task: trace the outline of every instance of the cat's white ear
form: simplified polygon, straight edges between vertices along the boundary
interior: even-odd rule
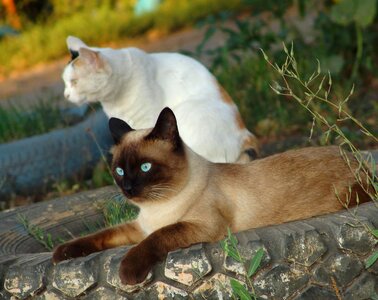
[[[96,51],[86,48],[80,48],[79,51],[79,57],[82,59],[95,70],[102,70],[100,69],[107,71],[108,73],[111,72],[111,68],[106,59],[100,52]]]
[[[72,36],[68,36],[66,40],[67,46],[70,51],[72,50],[75,51],[79,51],[79,49],[84,47],[88,47],[83,41],[76,37]]]
[[[112,118],[109,119],[109,123],[108,123],[111,134],[116,145],[119,144],[123,136],[127,133],[134,130],[124,121],[120,119],[112,117]]]

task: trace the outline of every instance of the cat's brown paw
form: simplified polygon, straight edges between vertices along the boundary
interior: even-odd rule
[[[54,249],[52,259],[54,264],[72,258],[81,257],[86,256],[94,252],[98,251],[94,246],[93,244],[87,241],[83,240],[75,240],[77,241],[68,242],[61,245],[60,245]]]
[[[123,284],[132,285],[138,284],[144,281],[147,277],[147,276],[153,265],[150,258],[143,254],[143,252],[138,251],[138,247],[134,247],[128,251],[128,252],[121,262],[119,272],[120,279]]]

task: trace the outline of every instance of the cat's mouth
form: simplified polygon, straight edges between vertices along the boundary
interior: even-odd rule
[[[69,101],[73,103],[78,106],[80,106],[88,102],[86,98],[85,97],[77,99],[73,99],[68,97],[69,98],[65,98]]]

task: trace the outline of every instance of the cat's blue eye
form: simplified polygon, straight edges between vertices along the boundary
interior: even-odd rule
[[[151,168],[152,167],[151,163],[147,162],[142,164],[141,165],[140,167],[143,172],[148,172]]]
[[[116,172],[119,176],[123,176],[124,174],[124,170],[122,168],[118,167],[116,168]]]

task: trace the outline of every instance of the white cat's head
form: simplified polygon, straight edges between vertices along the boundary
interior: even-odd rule
[[[65,68],[62,77],[64,81],[65,85],[64,95],[66,99],[74,103],[79,104],[89,102],[93,102],[106,99],[100,99],[105,96],[107,91],[110,87],[108,83],[112,73],[112,69],[108,60],[101,52],[88,47],[86,44],[76,37],[69,36],[67,39],[67,45],[71,54],[72,59]]]

